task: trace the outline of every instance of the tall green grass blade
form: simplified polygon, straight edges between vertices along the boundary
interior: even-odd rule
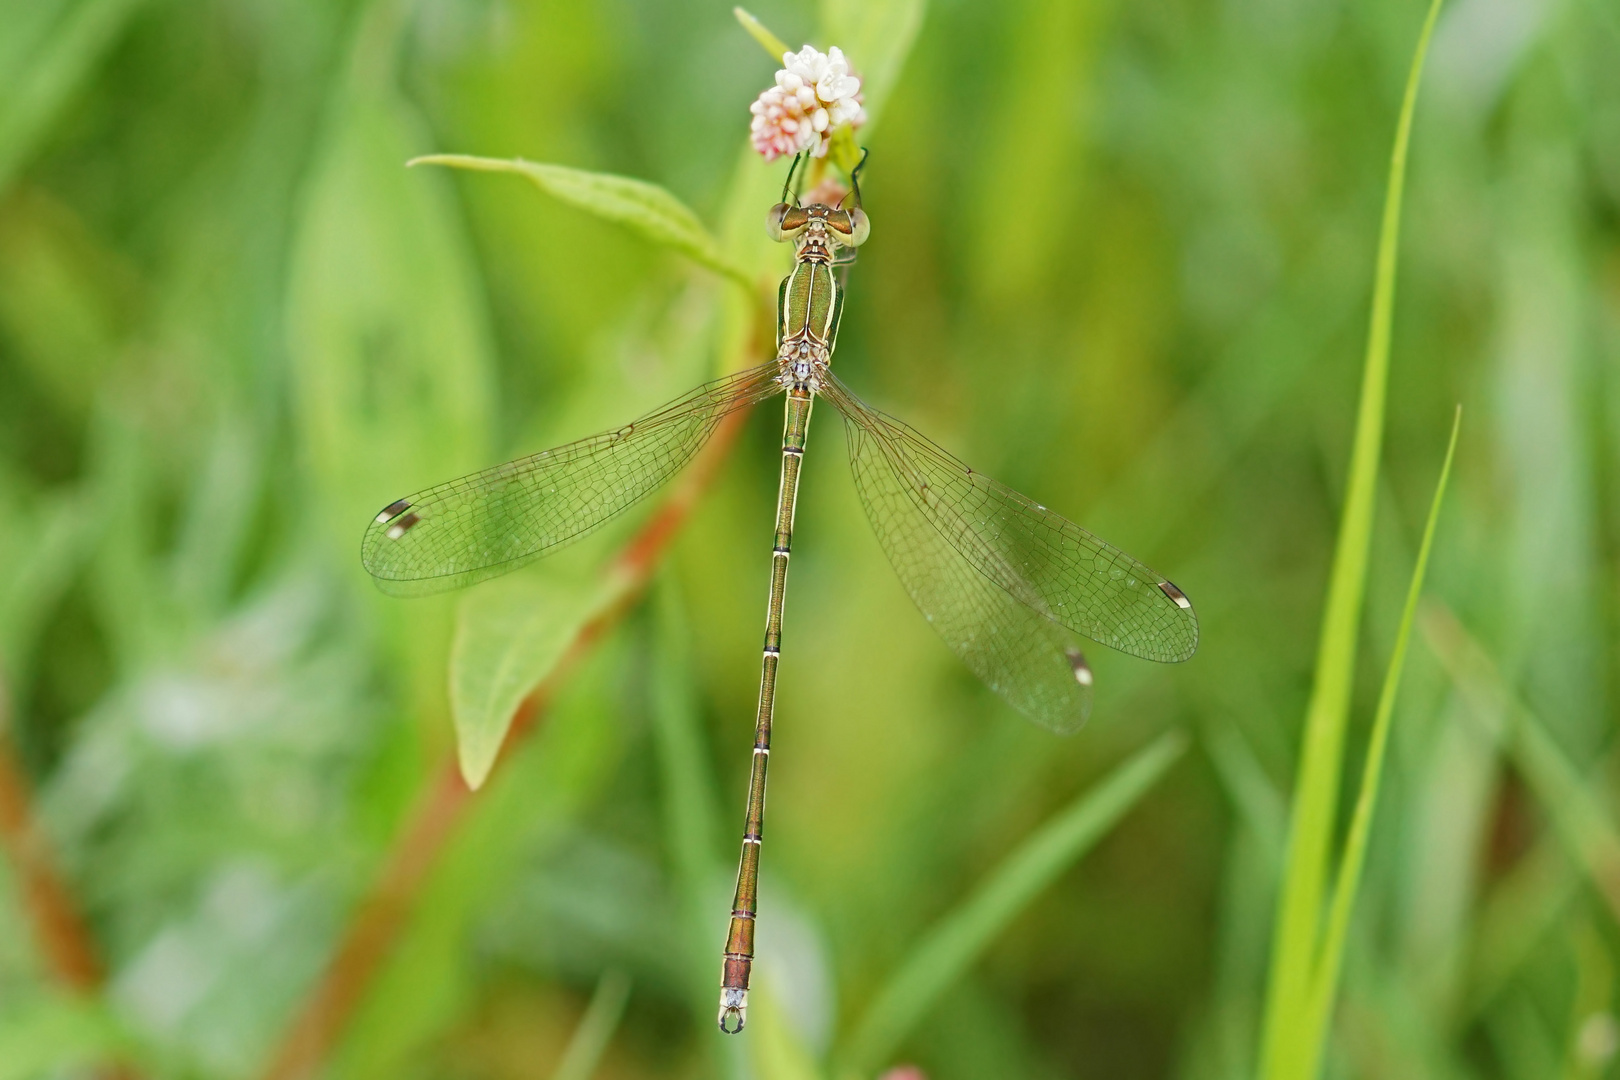
[[[1374,813],[1376,809],[1394,707],[1439,515],[1454,459],[1461,419],[1461,407],[1457,408],[1450,439],[1429,512],[1392,653],[1380,695],[1352,821],[1334,891],[1326,929],[1307,1008],[1297,1037],[1306,1054],[1303,1077],[1314,1077],[1319,1073],[1354,905],[1363,872]]]
[[[863,1076],[875,1070],[994,939],[1036,896],[1104,836],[1168,769],[1185,749],[1186,738],[1178,732],[1167,733],[1119,767],[1100,784],[1087,791],[1026,839],[990,876],[974,894],[927,932],[878,994],[851,1036],[841,1076]]]
[[[587,621],[596,606],[599,589],[588,582],[554,576],[526,577],[469,593],[459,607],[449,666],[450,698],[462,775],[471,789],[480,788],[494,764],[521,700],[558,665],[579,628]]]
[[[733,14],[742,26],[765,50],[775,62],[780,63],[784,55],[792,50],[786,43],[772,33],[753,14],[738,6],[733,8]]]
[[[438,154],[412,158],[406,165],[439,165],[466,170],[511,173],[525,178],[542,191],[566,203],[624,227],[651,242],[677,251],[694,261],[751,288],[751,276],[725,256],[716,240],[691,209],[664,188],[645,181],[551,164],[453,154]]]
[[[1300,1036],[1318,948],[1352,685],[1370,542],[1384,421],[1401,210],[1409,142],[1422,69],[1442,0],[1431,1],[1409,72],[1391,158],[1376,265],[1369,333],[1345,504],[1336,546],[1319,644],[1314,683],[1307,710],[1273,950],[1262,1036],[1261,1075],[1269,1080],[1301,1079],[1310,1048]]]
[[[589,1004],[552,1076],[552,1080],[589,1080],[595,1073],[621,1019],[631,991],[631,978],[623,972],[615,969],[603,973]]]

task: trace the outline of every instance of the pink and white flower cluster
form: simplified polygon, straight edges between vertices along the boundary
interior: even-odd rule
[[[861,104],[860,79],[850,74],[847,61],[838,46],[832,47],[826,55],[806,44],[799,53],[783,53],[783,70],[776,72],[775,85],[762,93],[749,109],[753,114],[751,136],[754,147],[769,161],[809,149],[815,157],[825,156],[834,130],[845,123],[854,128],[866,120]]]

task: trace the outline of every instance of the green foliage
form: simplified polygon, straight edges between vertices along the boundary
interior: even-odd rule
[[[1612,753],[1616,657],[1620,160],[1612,4],[1454,4],[1438,16],[1406,173],[1389,149],[1422,13],[1410,4],[835,1],[734,12],[729,3],[352,0],[0,0],[0,675],[33,830],[16,831],[14,784],[0,799],[0,1074],[21,1079],[86,1073],[111,1056],[152,1080],[266,1080],[296,1031],[320,1036],[327,1077],[869,1078],[911,1063],[929,1079],[1250,1080],[1261,1073],[1270,964],[1287,965],[1290,1075],[1525,1080],[1612,1074],[1620,849]],[[874,232],[852,271],[837,364],[846,382],[957,454],[1155,565],[1193,597],[1205,629],[1199,656],[1170,668],[1092,650],[1098,692],[1091,726],[1065,741],[1023,724],[940,649],[871,539],[830,414],[817,410],[801,485],[762,870],[760,953],[746,1034],[715,1033],[715,996],[747,774],[781,418],[752,416],[646,578],[619,556],[663,495],[557,559],[455,596],[401,602],[378,594],[357,563],[363,525],[401,493],[619,424],[770,348],[769,305],[789,254],[760,228],[786,172],[746,148],[747,110],[786,47],[840,45],[861,75],[871,123],[833,148],[834,168],[870,149],[862,187]],[[15,852],[43,852],[82,915],[107,978],[86,994],[65,991]],[[1439,528],[1431,500],[1444,417],[1466,405]],[[543,683],[546,704],[522,737],[506,739],[516,702]],[[352,1010],[315,992],[355,975]],[[371,961],[332,963],[353,930]],[[1426,583],[1408,655],[1414,566]],[[476,169],[404,169],[423,154]]]

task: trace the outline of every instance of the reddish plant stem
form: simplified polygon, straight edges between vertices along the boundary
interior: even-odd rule
[[[99,952],[68,886],[58,872],[44,835],[32,812],[31,787],[17,757],[9,733],[9,694],[7,685],[0,680],[0,844],[15,870],[39,951],[53,975],[67,987],[82,994],[98,991],[105,977]]]
[[[32,789],[10,736],[11,702],[8,683],[0,676],[0,847],[13,867],[38,950],[52,976],[73,992],[88,996],[98,995],[105,981],[105,969],[98,946],[68,884],[60,874],[45,837],[32,810]],[[135,1080],[137,1074],[129,1064],[115,1061],[97,1074],[108,1080]]]
[[[452,753],[434,767],[369,896],[360,904],[325,973],[290,1026],[262,1075],[263,1080],[301,1080],[312,1075],[329,1056],[399,937],[417,895],[473,800]],[[582,660],[633,606],[662,557],[734,444],[748,410],[739,410],[722,418],[709,444],[657,510],[607,565],[610,594],[596,614],[579,629],[557,666],[519,704],[502,746],[503,758],[536,729],[555,695]]]

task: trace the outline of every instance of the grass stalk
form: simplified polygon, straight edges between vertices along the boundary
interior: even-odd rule
[[[1454,459],[1461,419],[1460,406],[1456,413],[1444,461],[1434,493],[1391,656],[1380,695],[1356,803],[1332,899],[1326,929],[1299,1038],[1306,1054],[1303,1076],[1316,1076],[1319,1070],[1340,975],[1354,905],[1363,872],[1381,781],[1397,693],[1439,516]]]
[[[793,50],[761,23],[759,19],[739,5],[733,8],[734,16],[745,31],[761,45],[773,61],[780,62],[784,54]]]
[[[1305,1071],[1315,1056],[1301,1037],[1319,949],[1333,835],[1367,569],[1384,424],[1401,212],[1410,137],[1422,70],[1442,0],[1431,0],[1409,71],[1390,162],[1375,271],[1369,331],[1344,510],[1335,549],[1311,696],[1308,704],[1273,945],[1262,1034],[1260,1075],[1267,1080],[1297,1080],[1312,1075]]]

